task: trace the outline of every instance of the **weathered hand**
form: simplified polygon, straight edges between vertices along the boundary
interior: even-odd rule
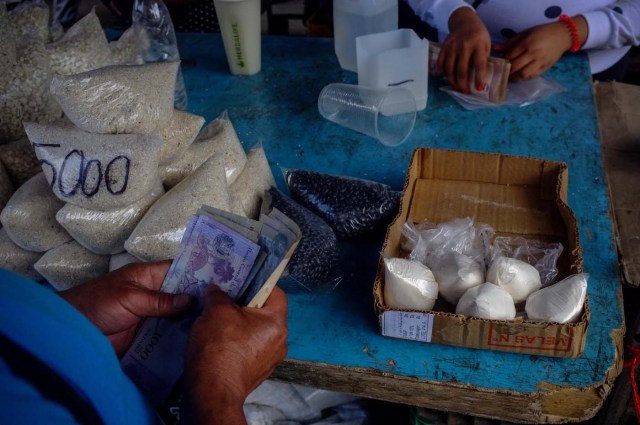
[[[530,79],[540,75],[556,63],[564,53],[571,49],[573,42],[571,34],[565,22],[555,22],[534,27],[519,33],[502,46],[495,46],[495,50],[504,52],[504,57],[511,62],[511,80],[517,80]],[[587,25],[585,19],[579,16],[573,19],[578,29],[579,38],[582,43],[586,37]]]
[[[203,313],[195,322],[191,330],[185,361],[185,397],[184,416],[186,423],[201,424],[199,423],[233,425],[245,423],[242,406],[248,394],[270,375],[274,369],[286,356],[287,320],[287,299],[283,291],[276,287],[263,307],[259,309],[238,306],[224,293],[212,286],[206,292]]]
[[[143,319],[154,316],[158,317],[178,314],[186,310],[191,302],[191,297],[187,295],[175,295],[158,292],[171,262],[165,262],[131,264],[101,277],[87,282],[58,294],[82,313],[102,331],[110,341],[118,355],[122,355],[130,345]]]
[[[491,42],[489,33],[482,21],[472,9],[464,7],[456,10],[449,19],[449,35],[443,44],[438,60],[438,70],[443,73],[449,82],[455,89],[464,93],[470,93],[469,81],[471,68],[475,68],[475,85],[480,88],[487,82],[487,62],[490,54]]]

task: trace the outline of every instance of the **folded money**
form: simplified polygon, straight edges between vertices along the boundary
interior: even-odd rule
[[[509,61],[502,58],[488,57],[487,70],[488,79],[482,90],[477,90],[475,82],[475,70],[472,69],[470,75],[470,93],[494,103],[502,103],[505,99],[511,65]],[[438,70],[437,63],[442,46],[438,43],[430,42],[429,47],[429,59],[428,63],[429,69],[429,74],[436,77],[443,76]]]
[[[176,255],[161,287],[162,291],[175,294],[186,293],[196,297],[200,306],[206,287],[216,285],[240,305],[259,308],[263,305],[285,269],[301,237],[301,232],[293,221],[277,210],[261,217],[260,222],[207,206],[203,206],[196,215],[191,217]],[[122,369],[140,388],[153,404],[157,405],[165,401],[183,373],[183,357],[190,326],[198,315],[195,311],[185,317],[177,318],[148,318],[143,324],[130,348],[121,360]]]

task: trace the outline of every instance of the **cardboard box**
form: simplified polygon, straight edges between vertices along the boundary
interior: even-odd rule
[[[404,193],[399,214],[388,229],[374,286],[374,301],[382,335],[425,342],[557,357],[577,357],[583,353],[590,313],[587,299],[580,321],[576,323],[562,324],[517,319],[512,321],[496,321],[457,315],[453,306],[439,299],[432,311],[424,312],[391,309],[384,304],[383,288],[384,282],[383,256],[405,257],[409,254],[401,250],[401,226],[408,220],[416,222],[429,221],[438,223],[469,216],[477,222],[490,224],[498,235],[518,235],[528,238],[563,243],[564,251],[558,262],[559,279],[582,271],[582,256],[575,216],[567,205],[568,170],[565,163],[515,156],[419,148],[414,152],[405,182]]]
[[[612,216],[616,229],[615,236],[624,282],[634,287],[640,287],[640,215],[640,152],[640,86],[612,82],[608,83],[599,83],[595,85],[602,145],[603,149],[603,161],[610,193]]]

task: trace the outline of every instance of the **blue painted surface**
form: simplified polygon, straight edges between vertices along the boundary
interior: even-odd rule
[[[442,83],[430,80],[428,108],[419,112],[413,132],[404,144],[395,148],[385,147],[374,140],[324,120],[317,111],[317,96],[326,84],[334,82],[356,83],[356,75],[340,69],[334,54],[332,40],[323,39],[263,37],[263,71],[253,77],[236,77],[229,74],[220,36],[186,34],[179,37],[191,111],[212,119],[227,109],[246,149],[261,138],[280,188],[284,188],[280,167],[301,168],[372,179],[401,188],[412,151],[418,146],[516,154],[563,161],[569,164],[569,202],[578,218],[586,271],[591,275],[588,291],[592,310],[585,353],[580,359],[563,359],[468,349],[384,338],[379,335],[373,306],[372,285],[383,236],[375,234],[371,241],[344,245],[343,266],[345,278],[338,290],[330,294],[291,294],[289,298],[289,357],[305,361],[371,369],[438,382],[456,382],[486,388],[531,392],[541,380],[560,385],[585,386],[602,382],[609,367],[613,364],[616,348],[609,335],[612,330],[622,326],[622,313],[617,294],[619,286],[600,148],[596,113],[587,61],[581,56],[566,57],[546,74],[569,90],[540,104],[524,108],[508,107],[466,112],[437,87]],[[388,359],[394,359],[395,367],[387,365]]]

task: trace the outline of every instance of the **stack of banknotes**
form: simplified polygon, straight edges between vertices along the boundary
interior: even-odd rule
[[[506,94],[511,65],[509,61],[505,59],[496,57],[489,57],[487,65],[487,81],[483,87],[479,90],[476,86],[475,81],[475,70],[471,69],[469,81],[471,93],[491,102],[496,103],[500,103],[504,101]],[[441,49],[441,45],[430,41],[429,48],[429,59],[428,63],[430,75],[438,77],[442,75],[438,70],[437,64]]]
[[[200,304],[206,288],[215,284],[241,306],[262,307],[283,272],[301,237],[301,233],[297,225],[279,210],[273,209],[268,215],[262,214],[259,221],[249,219],[209,207],[203,206],[196,215],[191,217],[177,253],[161,287],[161,291],[177,294],[184,293],[192,295]],[[122,369],[138,386],[154,405],[160,404],[166,399],[183,372],[184,352],[190,327],[197,316],[197,310],[182,318],[148,318],[143,324],[130,348],[121,359]]]

